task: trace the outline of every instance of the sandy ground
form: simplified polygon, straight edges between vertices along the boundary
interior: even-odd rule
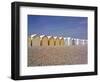
[[[85,64],[89,63],[87,61],[88,57],[87,59],[87,46],[85,45],[83,46],[71,46],[57,47],[49,47],[51,46],[47,47],[42,47],[44,46],[40,47],[28,47],[28,66],[45,66],[49,65],[47,66],[52,65],[70,65],[81,64]]]

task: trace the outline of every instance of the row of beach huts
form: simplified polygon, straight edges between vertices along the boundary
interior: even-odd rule
[[[28,44],[30,47],[35,46],[64,46],[77,45],[83,45],[87,44],[87,40],[82,39],[78,39],[69,37],[62,37],[54,36],[50,36],[42,35],[34,34],[29,36],[28,37]]]

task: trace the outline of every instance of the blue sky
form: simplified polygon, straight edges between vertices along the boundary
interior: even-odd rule
[[[70,37],[83,39],[87,39],[87,33],[88,35],[87,31],[88,32],[87,30],[88,26],[87,28],[88,22],[88,18],[86,17],[78,17],[62,16],[49,16],[43,15],[45,16],[41,15],[28,15],[28,35],[34,34],[38,34],[42,35],[40,34],[48,35],[57,36]]]

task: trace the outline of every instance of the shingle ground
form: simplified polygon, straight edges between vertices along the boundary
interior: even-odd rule
[[[71,46],[57,47],[42,47],[44,46],[38,47],[28,47],[28,66],[43,66],[58,65],[70,65],[81,64],[85,64],[89,63],[86,61],[88,61],[87,59],[88,55],[87,52],[88,54],[87,49],[87,45],[82,46],[82,45],[80,46]]]

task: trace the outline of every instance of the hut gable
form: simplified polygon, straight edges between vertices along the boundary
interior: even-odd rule
[[[54,38],[52,37],[50,37],[48,41],[49,46],[54,46]]]
[[[32,38],[32,46],[40,46],[40,36],[38,35],[36,35],[30,38]]]
[[[47,36],[43,36],[41,40],[41,46],[48,46],[48,37]]]

